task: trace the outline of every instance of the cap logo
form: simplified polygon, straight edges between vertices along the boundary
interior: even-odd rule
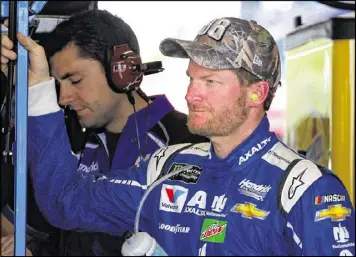
[[[253,63],[259,66],[262,66],[262,62],[258,56],[256,55],[255,54],[253,61]]]
[[[231,23],[229,20],[225,19],[215,19],[201,29],[198,34],[200,36],[202,36],[206,34],[210,37],[217,41],[220,41],[224,35],[227,29],[230,25]]]

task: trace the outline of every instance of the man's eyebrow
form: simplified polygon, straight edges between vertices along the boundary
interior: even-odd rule
[[[199,77],[199,79],[205,79],[215,76],[212,74],[208,75],[207,75]],[[186,75],[189,77],[190,77],[189,73],[187,72],[189,71],[186,71]]]
[[[73,73],[67,72],[69,73],[65,73],[62,77],[59,78],[62,80],[64,80],[70,77],[76,75]]]

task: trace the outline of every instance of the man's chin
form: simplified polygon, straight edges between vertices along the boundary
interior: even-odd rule
[[[192,124],[188,123],[187,125],[189,130],[192,134],[198,134],[196,135],[206,136],[206,134],[207,132],[205,127],[200,125],[199,127],[197,124]]]

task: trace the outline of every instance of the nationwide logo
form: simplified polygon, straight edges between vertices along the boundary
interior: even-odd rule
[[[180,213],[181,212],[187,197],[188,191],[189,190],[185,188],[180,186],[174,186],[163,184],[162,187],[161,192],[160,205],[159,209],[164,211]]]
[[[323,209],[319,211],[316,212],[315,218],[315,222],[326,219],[330,218],[333,221],[342,221],[346,219],[344,218],[351,215],[351,209],[343,207],[341,204],[337,204],[337,205],[328,206],[328,209]]]
[[[225,239],[227,223],[227,221],[222,221],[211,219],[205,219],[202,227],[200,239],[202,241],[217,243],[223,243]]]
[[[248,202],[245,202],[245,204],[240,204],[238,203],[234,205],[235,206],[231,208],[230,212],[241,213],[242,215],[242,217],[250,219],[257,218],[255,219],[265,220],[267,216],[268,216],[270,212],[268,211],[266,211],[256,208],[256,205]]]
[[[250,181],[251,180],[243,179],[239,184],[240,188],[238,189],[240,193],[245,195],[251,197],[255,198],[256,200],[263,201],[266,194],[270,191],[272,187],[269,185],[262,185],[256,184]]]
[[[349,240],[349,233],[346,227],[342,227],[340,222],[338,225],[338,227],[334,227],[333,230],[334,238],[337,243],[347,243]]]
[[[324,203],[340,202],[344,202],[346,199],[347,198],[343,195],[335,194],[331,195],[327,195],[319,196],[315,197],[315,202],[314,200],[315,205],[320,205]]]
[[[188,184],[196,184],[200,177],[203,169],[197,166],[192,166],[192,168],[188,169],[177,174],[169,178],[169,180],[174,180],[181,181]],[[173,163],[169,171],[169,173],[176,171],[176,170],[184,168],[186,166],[188,166],[188,164],[182,163]]]

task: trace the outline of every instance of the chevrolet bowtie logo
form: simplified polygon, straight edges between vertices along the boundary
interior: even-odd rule
[[[245,204],[235,204],[235,205],[230,211],[232,212],[241,213],[244,218],[252,219],[255,218],[263,220],[269,215],[269,212],[256,208],[256,205],[248,202],[245,202]]]
[[[333,221],[341,221],[345,220],[345,217],[351,215],[351,209],[343,207],[343,206],[339,204],[337,205],[328,206],[328,209],[323,209],[319,211],[316,212],[315,221],[318,221],[323,220],[329,218]]]

